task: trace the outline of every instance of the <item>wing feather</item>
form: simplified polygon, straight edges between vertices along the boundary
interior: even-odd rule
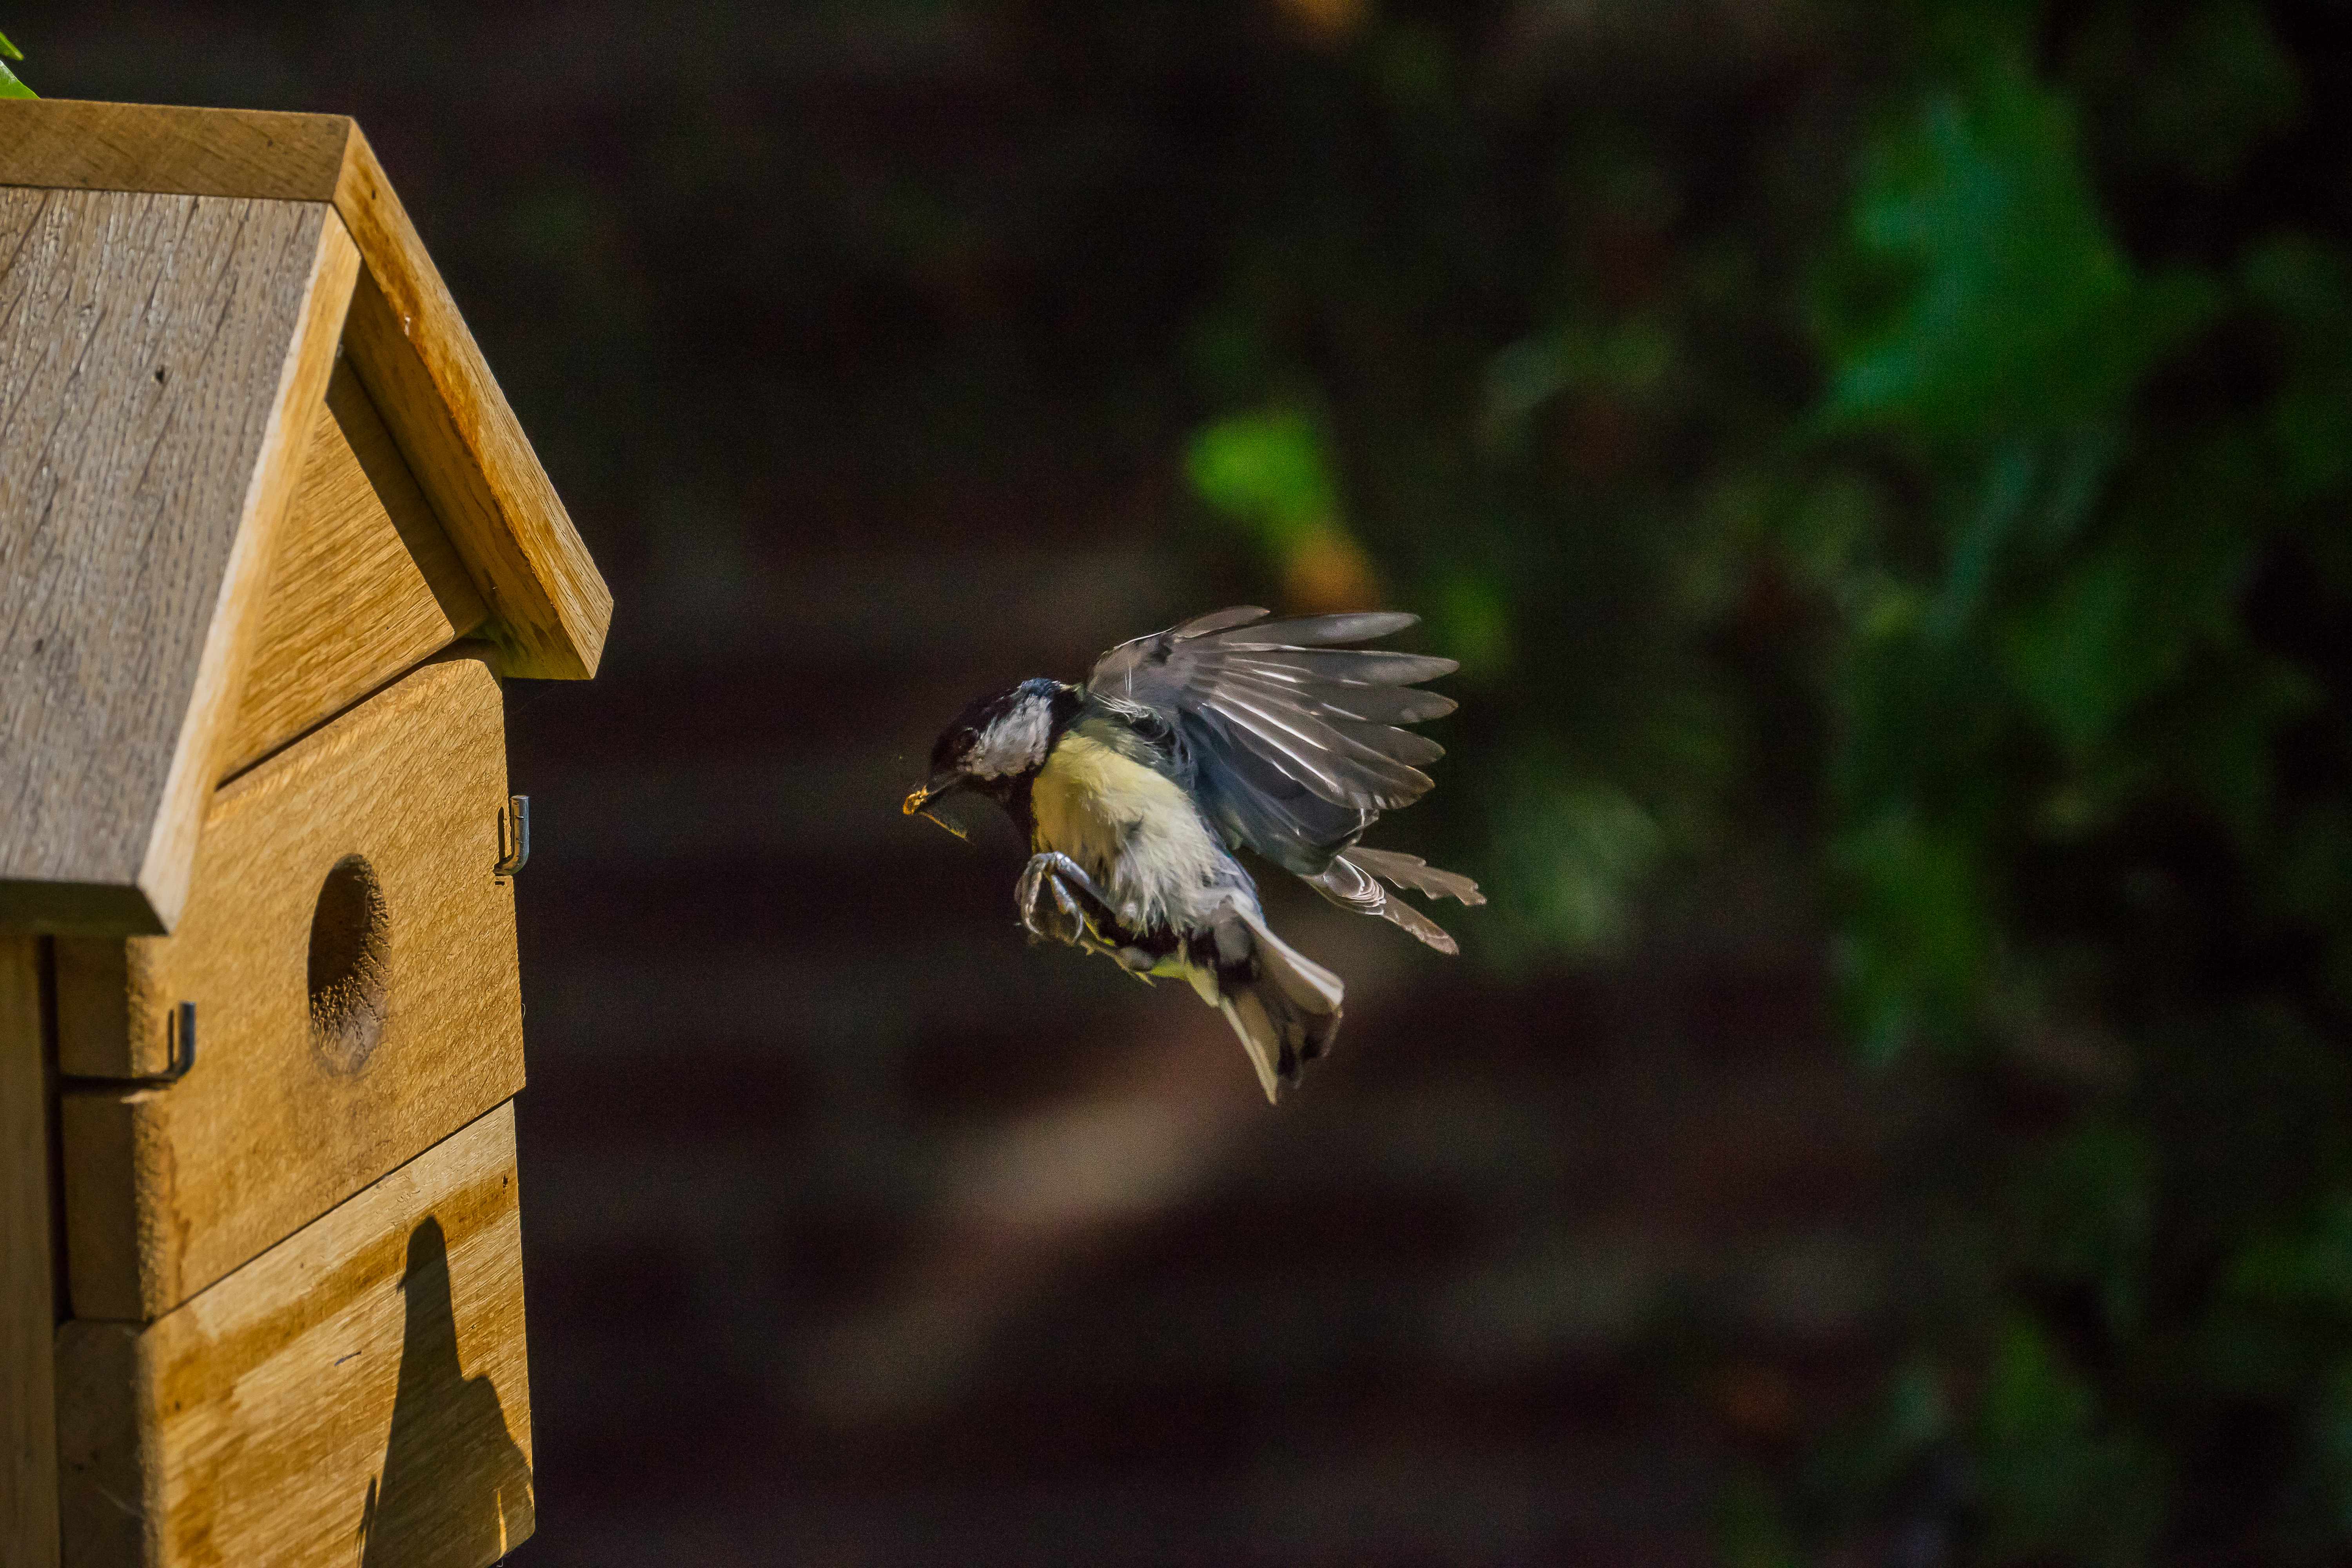
[[[1202,616],[1181,624],[1167,635],[1181,637],[1201,637],[1244,624],[1264,620],[1271,612],[1257,606],[1244,605],[1231,607]]]
[[[1351,718],[1336,716],[1328,721],[1331,728],[1355,744],[1368,750],[1375,750],[1394,762],[1414,769],[1440,761],[1445,755],[1444,746],[1425,736]]]
[[[1397,633],[1418,623],[1417,616],[1395,612],[1362,612],[1264,621],[1251,626],[1246,639],[1237,639],[1235,646],[1281,647],[1316,647],[1370,641]],[[1243,624],[1223,619],[1236,611],[1222,611],[1198,620],[1220,624],[1192,635]]]
[[[1236,659],[1226,678],[1230,685],[1279,700],[1296,700],[1310,683],[1318,688],[1317,697],[1328,713],[1333,716],[1385,724],[1414,723],[1444,716],[1456,710],[1456,702],[1441,693],[1416,689],[1337,682],[1316,682],[1250,661]]]
[[[1397,727],[1450,713],[1455,704],[1442,694],[1409,689],[1457,668],[1450,658],[1341,646],[1387,637],[1417,624],[1411,615],[1380,612],[1271,620],[1262,608],[1241,606],[1207,615],[1112,649],[1098,660],[1086,685],[1088,697],[1157,721],[1173,735],[1205,807],[1230,837],[1304,876],[1318,874],[1384,810],[1410,804],[1433,786],[1420,768],[1444,755],[1436,742]]]
[[[1359,726],[1394,738],[1384,750],[1376,741],[1355,737],[1299,703],[1276,703],[1228,685],[1219,692],[1219,703],[1240,715],[1243,727],[1276,748],[1285,760],[1305,763],[1308,775],[1302,780],[1335,804],[1382,809],[1406,805],[1433,787],[1434,783],[1395,752],[1416,750],[1410,742],[1430,745],[1424,739],[1385,727]]]
[[[1436,951],[1451,955],[1458,952],[1458,946],[1449,933],[1420,910],[1390,895],[1356,859],[1366,852],[1357,847],[1334,858],[1323,873],[1305,879],[1328,900],[1341,907],[1391,921]]]
[[[1357,845],[1348,852],[1351,862],[1402,888],[1408,888],[1430,897],[1453,897],[1466,905],[1482,905],[1487,900],[1474,880],[1466,876],[1429,866],[1423,858],[1404,853],[1372,849]]]
[[[1328,649],[1236,642],[1215,649],[1220,661],[1242,660],[1266,671],[1282,671],[1305,683],[1354,685],[1407,685],[1453,673],[1459,666],[1451,659],[1379,649]]]

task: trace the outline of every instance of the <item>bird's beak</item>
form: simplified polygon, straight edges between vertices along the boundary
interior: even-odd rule
[[[969,835],[962,829],[928,809],[929,803],[959,787],[959,780],[935,778],[909,793],[902,804],[902,814],[908,816],[921,816],[933,822],[961,840],[969,840]]]

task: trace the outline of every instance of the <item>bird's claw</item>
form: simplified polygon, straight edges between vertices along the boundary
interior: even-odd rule
[[[1042,876],[1024,908],[1024,921],[1034,938],[1076,944],[1085,941],[1088,933],[1083,911],[1062,880],[1049,872]]]
[[[1098,927],[1116,927],[1109,910],[1082,868],[1063,853],[1048,852],[1034,855],[1027,864],[1016,888],[1016,904],[1023,925],[1034,940],[1049,940],[1073,945],[1098,944]]]

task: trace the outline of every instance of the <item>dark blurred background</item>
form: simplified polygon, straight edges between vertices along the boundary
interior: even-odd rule
[[[541,1564],[2339,1563],[2352,1559],[2352,66],[2344,5],[2217,0],[1874,5],[1821,0],[1320,0],[243,5],[5,0],[25,79],[47,95],[349,111],[360,116],[619,598],[599,680],[511,688],[515,786],[534,795],[541,844],[520,886],[531,1070],[522,1124]],[[1009,832],[964,847],[896,811],[940,724],[971,694],[1232,601],[1423,611],[1419,645],[1462,660],[1438,793],[1375,837],[1479,875],[1494,903],[1450,915],[1462,961],[1277,891],[1277,922],[1351,983],[1341,1048],[1274,1111],[1213,1014],[1018,937]]]

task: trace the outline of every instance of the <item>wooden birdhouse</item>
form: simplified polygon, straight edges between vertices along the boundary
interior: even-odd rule
[[[611,597],[358,127],[348,118],[52,101],[0,103],[0,1561],[8,1568],[126,1564],[464,1567],[494,1562],[532,1530],[532,1481],[513,1107],[525,1074],[512,879],[528,851],[527,802],[509,794],[500,682],[593,674]]]

